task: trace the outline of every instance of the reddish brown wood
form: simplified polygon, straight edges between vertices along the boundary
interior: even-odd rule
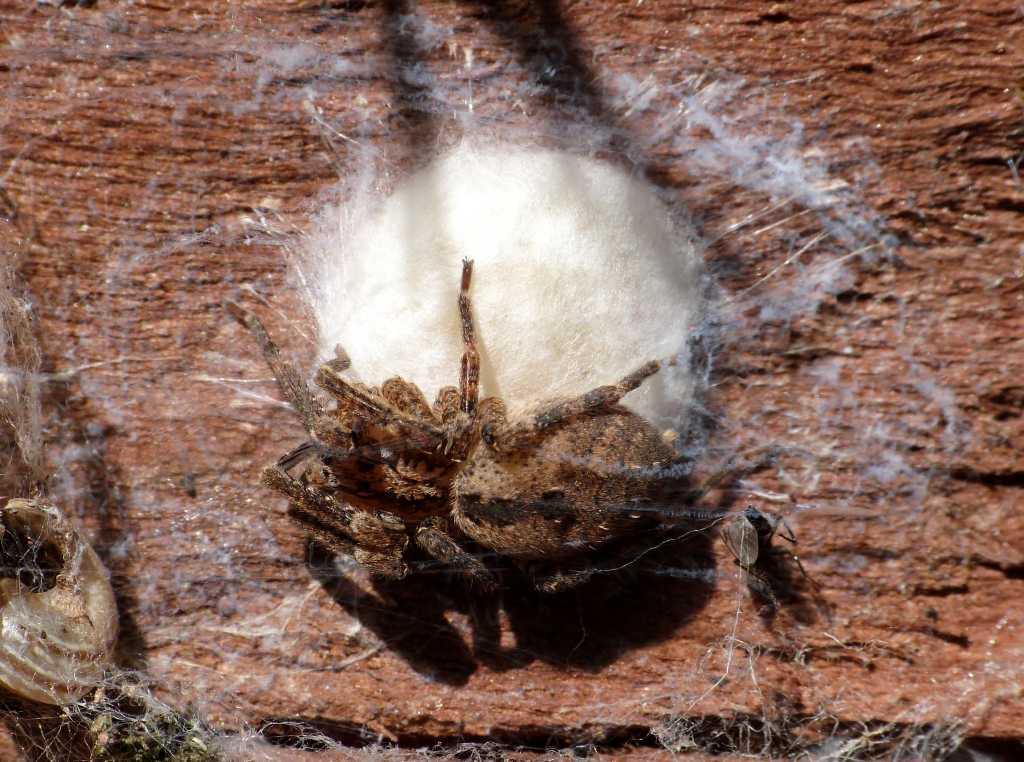
[[[386,8],[359,2],[98,2],[90,9],[0,2],[0,182],[36,233],[21,270],[35,299],[47,372],[79,369],[70,382],[51,385],[47,402],[58,495],[91,531],[114,573],[124,612],[123,659],[152,674],[162,697],[231,729],[281,718],[306,721],[347,742],[380,738],[416,744],[490,737],[516,744],[580,739],[618,743],[677,718],[767,716],[794,739],[830,732],[832,717],[851,733],[863,723],[938,724],[962,721],[965,735],[1018,739],[1024,724],[1020,687],[1024,642],[1024,465],[1024,184],[1007,165],[1024,152],[1024,10],[1009,0],[915,4],[810,0],[799,3],[568,2],[562,12],[574,50],[588,67],[667,82],[701,66],[763,84],[771,112],[802,120],[810,147],[834,160],[838,176],[859,176],[868,157],[877,164],[876,180],[861,190],[867,206],[886,217],[905,265],[863,268],[847,291],[794,323],[788,338],[765,329],[725,357],[716,406],[752,441],[792,440],[825,456],[800,503],[828,505],[860,481],[873,456],[861,437],[868,425],[886,425],[888,450],[931,479],[921,512],[890,489],[869,488],[854,500],[860,516],[811,511],[798,517],[801,554],[834,614],[802,624],[789,611],[767,624],[758,618],[725,551],[715,549],[720,583],[709,595],[666,578],[626,588],[604,586],[554,603],[513,584],[498,611],[445,583],[419,579],[375,594],[359,574],[318,582],[304,561],[304,537],[285,519],[283,503],[256,483],[259,469],[302,437],[296,417],[267,403],[272,384],[245,385],[263,397],[248,399],[214,378],[268,378],[250,341],[221,311],[221,299],[249,285],[309,326],[286,282],[283,250],[245,240],[254,206],[275,209],[283,227],[306,225],[316,198],[336,181],[336,166],[302,104],[303,86],[320,87],[317,104],[337,128],[395,152],[412,129],[454,139],[451,123],[416,125],[391,88]],[[497,79],[478,83],[479,110],[501,114],[502,64],[522,41],[500,34],[474,3],[425,3],[416,7],[453,35],[427,57],[436,77],[456,77],[470,46],[477,64],[493,63]],[[695,179],[684,159],[667,151],[654,157],[656,181],[676,187],[711,231],[765,205],[765,198]],[[290,71],[266,63],[275,46],[301,45],[372,62],[367,76],[329,86],[328,64],[312,59]],[[820,415],[816,377],[831,362],[855,398],[844,429],[800,425]],[[751,262],[724,285],[742,289],[785,257],[781,238],[746,242]],[[739,606],[738,640],[729,681],[712,689]],[[959,417],[950,422],[929,387],[950,392]],[[790,491],[784,479],[764,475],[762,485]],[[299,342],[294,350],[309,363],[312,348]],[[558,111],[538,102],[532,118]],[[359,131],[378,118],[381,135]]]

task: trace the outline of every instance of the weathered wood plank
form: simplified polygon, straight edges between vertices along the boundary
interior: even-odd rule
[[[866,723],[939,724],[960,720],[967,735],[1018,739],[1024,720],[1019,684],[1024,636],[1024,520],[1021,516],[1024,384],[1024,183],[1012,165],[1024,150],[1024,45],[1020,4],[1003,2],[907,4],[811,0],[801,3],[578,3],[496,19],[471,2],[416,5],[443,43],[410,51],[389,3],[99,3],[89,9],[2,2],[0,182],[36,233],[22,270],[37,307],[47,372],[79,371],[50,390],[48,432],[57,469],[53,490],[92,532],[114,573],[125,615],[124,659],[149,671],[164,697],[231,728],[277,719],[301,719],[346,742],[379,738],[419,744],[467,738],[622,740],[644,729],[706,717],[765,716],[793,738]],[[398,156],[458,138],[456,122],[407,108],[420,91],[394,89],[396,70],[423,62],[446,95],[462,87],[471,49],[477,116],[509,122],[561,118],[572,109],[625,135],[710,234],[767,205],[767,198],[697,171],[672,140],[649,140],[646,115],[627,116],[605,88],[615,75],[665,88],[703,70],[709,82],[740,75],[765,103],[765,130],[784,135],[799,119],[809,151],[818,152],[887,221],[903,263],[856,268],[849,286],[777,330],[763,323],[721,357],[715,404],[743,443],[781,443],[817,454],[813,463],[795,456],[756,482],[814,508],[796,517],[802,559],[831,610],[785,610],[771,622],[759,619],[726,552],[714,546],[715,588],[664,576],[598,582],[577,595],[547,600],[512,578],[500,602],[477,598],[452,583],[427,576],[375,590],[357,570],[341,574],[307,553],[280,500],[257,485],[258,470],[302,436],[295,416],[268,400],[276,394],[249,340],[221,312],[220,301],[249,286],[307,327],[280,248],[247,239],[254,207],[272,208],[282,228],[306,225],[315,198],[333,184],[350,143],[329,154],[303,103],[310,96],[338,131]],[[741,290],[786,258],[786,228],[709,250],[726,289]],[[544,54],[557,65],[534,101],[519,102],[527,71]],[[294,351],[308,364],[313,350],[301,342]]]

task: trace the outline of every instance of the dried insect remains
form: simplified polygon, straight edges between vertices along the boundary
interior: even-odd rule
[[[494,396],[479,400],[479,359],[469,292],[473,263],[464,260],[459,298],[463,348],[459,386],[444,387],[431,405],[416,385],[395,376],[377,388],[347,380],[342,374],[350,365],[343,351],[319,368],[315,382],[335,399],[333,410],[306,385],[295,368],[287,363],[257,317],[234,303],[226,305],[231,314],[254,334],[285,398],[297,412],[312,437],[263,472],[263,483],[291,498],[290,515],[332,552],[348,553],[372,571],[390,578],[402,578],[408,571],[404,555],[411,541],[433,558],[459,570],[484,590],[496,587],[494,574],[463,546],[465,538],[530,570],[537,588],[551,593],[576,586],[594,574],[586,555],[618,539],[658,526],[663,507],[692,501],[708,489],[689,490],[685,465],[649,422],[618,405],[621,398],[659,370],[659,361],[649,361],[615,383],[597,388],[577,397],[548,404],[531,415],[508,421],[504,402]],[[305,461],[305,467],[297,479],[289,471]]]
[[[772,541],[776,535],[795,545],[796,537],[785,518],[762,512],[749,505],[742,514],[732,519],[726,526],[722,534],[723,541],[744,573],[749,587],[766,599],[773,609],[778,609],[779,602],[776,594],[772,560],[781,554],[791,557],[796,563],[805,579],[810,580],[798,556],[773,547]]]
[[[57,507],[40,500],[10,499],[0,509],[0,620],[3,624],[3,636],[0,640],[0,685],[19,696],[47,704],[70,704],[98,684],[111,662],[117,631],[117,608],[108,572],[95,552]]]

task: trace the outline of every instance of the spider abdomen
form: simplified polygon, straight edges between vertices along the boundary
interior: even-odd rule
[[[557,559],[577,555],[630,532],[648,527],[654,518],[648,507],[663,478],[663,468],[674,456],[650,423],[622,408],[616,407],[598,413],[581,416],[542,432],[533,441],[507,452],[480,445],[455,479],[453,517],[459,529],[477,543],[509,557],[521,560]]]

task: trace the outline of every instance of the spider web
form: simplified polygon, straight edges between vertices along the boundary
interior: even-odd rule
[[[31,326],[28,296],[11,264],[0,287],[6,495],[40,487],[87,527],[115,574],[126,616],[154,657],[140,660],[129,646],[101,690],[67,710],[12,705],[9,724],[21,755],[61,760],[94,754],[183,759],[271,754],[282,747],[339,753],[358,743],[366,756],[500,758],[516,746],[570,750],[588,746],[569,737],[456,742],[400,739],[403,750],[379,730],[343,717],[292,720],[268,714],[283,664],[357,680],[371,659],[405,660],[423,693],[447,693],[445,665],[423,664],[420,652],[382,636],[381,632],[471,637],[475,614],[440,569],[423,568],[451,609],[428,621],[416,608],[399,608],[346,559],[312,558],[305,569],[282,545],[277,515],[231,492],[231,465],[221,458],[199,480],[200,507],[181,493],[197,490],[190,464],[204,457],[211,434],[182,424],[172,412],[184,384],[199,401],[189,416],[216,424],[221,407],[232,405],[232,426],[258,432],[290,419],[250,347],[222,335],[201,340],[195,358],[172,366],[178,375],[143,393],[123,371],[195,341],[181,326],[167,326],[166,346],[139,341],[119,299],[127,292],[140,303],[162,267],[181,258],[212,304],[239,290],[274,316],[307,371],[320,353],[310,256],[325,257],[325,227],[336,235],[365,219],[414,172],[465,140],[537,146],[622,164],[684,223],[699,229],[707,303],[695,336],[702,344],[691,430],[680,446],[704,453],[712,468],[760,448],[762,431],[775,433],[773,471],[750,474],[732,488],[734,501],[779,507],[799,534],[819,516],[851,535],[878,524],[902,533],[926,518],[938,476],[909,457],[902,436],[954,455],[971,441],[963,414],[922,357],[926,348],[904,329],[912,306],[900,302],[875,335],[904,359],[901,379],[864,380],[849,371],[862,313],[850,306],[828,336],[816,320],[868,278],[900,267],[894,242],[862,198],[879,178],[866,145],[810,133],[786,111],[786,84],[742,77],[677,45],[636,49],[598,40],[582,48],[556,24],[543,27],[532,55],[488,55],[526,45],[508,19],[469,25],[440,11],[345,17],[346,34],[384,39],[370,56],[254,24],[259,12],[242,7],[218,35],[204,35],[204,21],[169,32],[136,8],[56,9],[13,50],[5,103],[28,102],[54,126],[76,117],[75,87],[92,87],[55,72],[52,95],[20,89],[32,65],[80,59],[155,61],[159,69],[198,60],[206,80],[158,76],[106,97],[130,119],[168,105],[175,136],[189,135],[196,116],[229,122],[253,112],[269,123],[288,122],[322,170],[315,197],[297,203],[232,189],[245,211],[230,224],[194,222],[189,233],[136,224],[95,200],[123,241],[104,254],[104,308],[117,315],[109,332],[93,338],[102,356],[46,337],[55,366],[46,378]],[[732,581],[702,616],[713,617],[721,637],[660,685],[653,736],[666,750],[839,759],[940,757],[959,746],[965,725],[1003,695],[963,677],[946,697],[914,705],[893,722],[845,720],[846,706],[823,706],[808,714],[765,699],[760,713],[718,717],[716,699],[761,694],[761,661],[788,647],[790,659],[893,659],[889,644],[832,637],[824,619],[789,622],[793,643],[764,645],[740,572],[720,564],[688,564],[666,549],[685,540],[676,534],[651,543],[624,561],[608,560],[627,588],[678,578],[705,588]],[[113,426],[127,431],[142,420],[182,429],[167,439],[160,462],[96,476]],[[200,199],[223,181],[193,164],[167,186],[139,183],[135,219],[159,220],[172,190]],[[570,613],[545,610],[557,623],[579,621],[556,660],[563,665],[600,657],[591,600],[583,592]],[[773,425],[788,391],[762,380],[780,357],[804,357],[813,393],[790,407],[788,428]],[[876,384],[897,384],[921,408],[921,429],[907,433],[869,403]],[[256,264],[209,285],[201,275],[217,245],[251,245]],[[856,575],[878,560],[840,550],[803,556],[811,575]],[[553,659],[537,638],[506,643],[515,612],[496,613],[506,632],[497,647],[514,666]],[[274,153],[287,150],[252,131],[237,135],[239,159],[274,175]],[[598,724],[623,728],[635,722],[640,701],[607,705],[593,698],[583,709]],[[171,537],[183,562],[171,581],[147,569],[146,556],[167,541]],[[76,401],[57,387],[71,378],[91,407],[90,424],[76,431],[58,419]],[[11,188],[34,146],[11,139],[1,177]],[[70,316],[77,308],[73,282],[64,291],[33,295],[51,313]],[[1017,685],[1019,665],[992,661],[1007,692]],[[250,662],[255,651],[266,674],[238,674],[231,665]],[[378,104],[381,81],[396,93],[388,110]],[[992,634],[1015,631],[1020,622],[1004,617]],[[249,699],[258,683],[269,698],[261,704]],[[283,289],[280,262],[287,261],[291,278]],[[160,485],[181,485],[173,499]],[[277,565],[292,571],[274,580]]]

